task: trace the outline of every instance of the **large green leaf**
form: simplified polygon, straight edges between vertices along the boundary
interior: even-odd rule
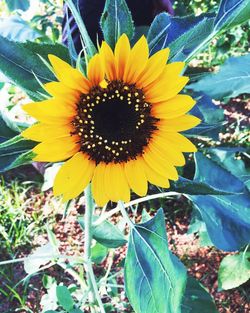
[[[246,166],[243,160],[239,158],[236,157],[236,153],[241,152],[245,152],[245,149],[238,148],[234,148],[220,147],[221,148],[217,148],[209,149],[209,153],[212,159],[213,160],[228,171],[235,176],[244,183],[246,187],[250,190],[250,168]]]
[[[34,153],[30,150],[34,147],[36,143],[32,141],[25,139],[19,135],[18,130],[15,129],[12,122],[8,120],[6,116],[0,114],[0,173],[22,165],[31,163],[34,156]]]
[[[215,31],[218,31],[230,28],[237,25],[249,20],[250,18],[250,1],[248,0],[221,0],[219,10],[217,14],[216,18],[214,22],[214,27]]]
[[[187,59],[190,54],[200,45],[207,42],[207,37],[211,34],[213,27],[214,15],[202,15],[197,17],[193,16],[181,17],[173,17],[165,13],[160,13],[154,20],[149,30],[148,35],[148,39],[151,53],[154,53],[159,50],[165,47],[170,47],[170,58],[173,60],[183,60]]]
[[[170,57],[172,61],[189,61],[199,52],[206,47],[209,42],[222,31],[247,21],[250,19],[250,4],[249,0],[222,0],[217,15],[213,13],[205,14],[198,16],[174,17],[171,16],[166,13],[162,13],[155,18],[148,32],[148,38],[151,54],[165,47],[169,47],[171,51]]]
[[[182,304],[182,313],[218,313],[214,302],[211,296],[206,290],[202,284],[200,283],[195,279],[191,277],[188,277],[187,282],[186,288]]]
[[[189,113],[201,119],[201,123],[197,126],[185,132],[186,135],[190,137],[195,137],[200,136],[214,139],[215,140],[219,140],[219,133],[224,123],[224,111],[214,104],[209,96],[203,93],[195,93],[191,96],[193,96],[197,102],[193,109]]]
[[[233,251],[238,250],[244,245],[249,243],[250,237],[250,194],[241,180],[231,173],[218,163],[206,157],[200,153],[196,153],[195,159],[196,161],[196,172],[194,180],[196,181],[203,182],[217,189],[229,192],[239,193],[235,195],[202,195],[198,196],[192,195],[187,196],[193,201],[200,213],[204,222],[205,222],[209,236],[215,246],[226,251]]]
[[[136,313],[153,313],[166,312],[171,313],[176,312],[181,312],[180,306],[186,283],[186,271],[183,265],[176,257],[172,255],[168,248],[163,210],[161,208],[154,218],[145,223],[133,225],[131,230],[128,249],[125,264],[125,287],[128,298]]]
[[[241,253],[234,255],[229,255],[225,257],[222,261],[220,265],[218,276],[218,285],[220,289],[228,290],[229,289],[235,288],[241,285],[246,282],[250,279],[250,252],[241,252]]]
[[[30,5],[30,1],[28,0],[5,0],[8,7],[10,11],[19,10],[25,11],[28,10],[28,9]]]
[[[236,97],[241,94],[246,93],[250,93],[250,54],[238,57],[231,57],[220,67],[220,71],[217,74],[211,73],[208,74],[197,82],[192,84],[188,86],[188,88],[198,92],[200,91],[204,92],[210,96],[215,99],[219,99]]]
[[[125,0],[107,0],[105,4],[104,11],[101,18],[101,25],[105,40],[113,49],[119,37],[124,33],[131,39],[134,33],[134,26],[131,14],[129,10]]]
[[[66,60],[69,58],[67,48],[59,44],[51,45],[45,45],[33,43],[19,43],[10,41],[6,38],[0,36],[0,71],[15,84],[22,88],[31,97],[35,100],[40,100],[41,96],[37,92],[41,92],[45,93],[37,81],[36,77],[42,82],[44,83],[52,81],[56,79],[52,72],[45,66],[39,55],[40,55],[47,60],[48,54],[54,54]]]

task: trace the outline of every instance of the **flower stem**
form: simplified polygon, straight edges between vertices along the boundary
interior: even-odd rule
[[[91,256],[91,247],[93,231],[92,228],[92,220],[94,209],[94,203],[91,191],[91,187],[90,184],[86,187],[85,192],[85,202],[86,200],[85,209],[84,223],[85,229],[84,252],[85,268],[87,280],[87,282],[90,288],[89,296],[89,300],[90,304],[95,302],[97,300],[100,310],[101,313],[105,313],[104,307],[100,297],[95,277],[92,265]]]

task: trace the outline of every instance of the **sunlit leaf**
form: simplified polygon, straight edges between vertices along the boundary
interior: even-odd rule
[[[238,57],[232,57],[227,60],[220,68],[219,73],[210,73],[208,74],[197,82],[190,85],[188,88],[198,92],[201,91],[206,93],[210,96],[215,99],[232,98],[244,93],[250,93],[250,54]]]
[[[125,263],[125,281],[126,293],[132,306],[137,313],[148,313],[165,312],[174,313],[181,312],[180,306],[182,297],[185,289],[186,279],[186,270],[180,261],[169,252],[165,227],[164,214],[162,210],[159,210],[154,218],[145,223],[133,225],[130,235],[128,250]]]
[[[250,279],[250,252],[241,252],[241,253],[234,255],[229,255],[225,257],[224,258],[221,263],[220,266],[219,270],[218,277],[219,288],[222,289],[226,290],[238,287],[239,286],[246,282]]]

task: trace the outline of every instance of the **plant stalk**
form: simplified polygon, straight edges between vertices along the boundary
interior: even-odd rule
[[[85,229],[84,250],[84,257],[85,265],[84,265],[86,273],[87,282],[90,288],[89,296],[89,300],[90,304],[95,302],[97,300],[100,310],[101,313],[105,313],[104,307],[100,297],[92,265],[91,256],[91,246],[93,233],[92,226],[92,219],[94,211],[94,203],[91,191],[91,188],[90,183],[86,188],[84,194],[85,192],[85,206],[84,225]]]

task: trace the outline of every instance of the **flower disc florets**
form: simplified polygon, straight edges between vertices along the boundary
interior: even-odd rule
[[[148,145],[152,132],[157,129],[156,124],[158,119],[150,115],[151,109],[151,104],[145,101],[145,95],[141,89],[136,88],[135,84],[131,85],[126,84],[121,81],[113,81],[108,83],[107,88],[95,87],[87,94],[82,94],[77,105],[77,110],[78,114],[72,123],[75,128],[74,134],[78,134],[80,138],[81,151],[87,153],[90,159],[98,163],[103,162],[108,163],[113,162],[117,163],[122,162],[126,162],[137,157],[143,153],[143,148]]]

